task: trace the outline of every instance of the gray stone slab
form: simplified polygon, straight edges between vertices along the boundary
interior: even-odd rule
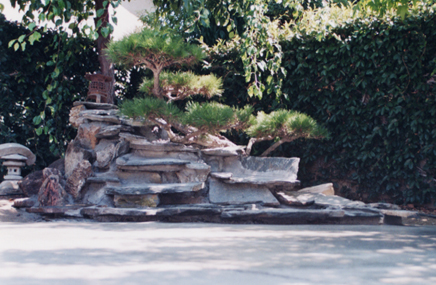
[[[263,219],[264,221],[268,220],[275,220],[280,219],[286,221],[286,220],[291,224],[299,223],[318,222],[324,222],[328,219],[334,218],[336,219],[345,217],[345,212],[342,210],[336,210],[326,209],[322,210],[304,209],[283,209],[265,208],[263,209],[254,210],[236,211],[226,211],[222,213],[221,217],[225,219],[249,219],[256,220]]]
[[[122,128],[122,126],[120,125],[112,125],[110,126],[102,127],[98,133],[96,135],[97,138],[106,138],[116,136],[119,134]]]
[[[117,109],[119,108],[115,105],[106,103],[85,102],[83,101],[75,101],[73,104],[73,106],[77,106],[84,105],[86,108],[91,109],[97,109],[106,110]]]
[[[262,172],[252,171],[254,172],[249,172],[241,174],[233,174],[229,179],[227,174],[221,178],[224,183],[231,184],[244,184],[261,185],[265,185],[271,187],[284,186],[284,187],[288,186],[299,185],[301,181],[295,180],[289,180],[288,178],[278,175],[278,173],[270,172]]]
[[[255,171],[262,172],[268,172],[283,171],[287,172],[287,179],[292,180],[297,180],[298,167],[300,159],[298,158],[287,158],[265,157],[257,157],[250,156],[246,157],[241,157],[241,163],[243,168]]]
[[[175,143],[164,141],[156,141],[150,142],[145,140],[141,141],[137,140],[135,141],[131,141],[129,146],[133,149],[138,150],[145,150],[161,152],[191,152],[196,153],[200,150],[191,146],[186,146],[182,144]]]
[[[147,195],[151,194],[172,193],[182,193],[198,191],[205,188],[205,183],[165,183],[159,184],[151,183],[149,184],[132,185],[114,186],[106,186],[105,191],[107,195]]]
[[[186,160],[167,158],[148,158],[136,156],[129,154],[120,157],[116,159],[116,164],[119,169],[128,170],[137,170],[163,172],[168,172],[179,171],[183,169],[190,161]]]
[[[87,180],[88,183],[105,183],[109,182],[114,183],[119,183],[120,181],[118,177],[114,174],[110,175],[97,175],[93,177],[88,177]]]
[[[265,205],[269,205],[274,206],[280,204],[270,191],[265,187],[255,185],[237,184],[227,184],[223,183],[216,179],[210,177],[209,182],[209,198],[211,203],[222,204],[238,204],[261,203]]]
[[[106,115],[98,115],[86,113],[84,115],[83,113],[83,118],[87,119],[91,121],[104,122],[108,123],[119,124],[121,123],[118,117],[114,116]],[[88,111],[83,111],[86,112]]]
[[[116,110],[99,110],[96,109],[92,110],[84,110],[80,111],[79,116],[92,115],[109,116],[117,116],[118,111]]]
[[[154,208],[158,206],[160,201],[158,194],[150,194],[148,195],[114,195],[114,203],[115,207],[120,208],[146,208],[150,207]]]
[[[189,206],[182,206],[162,208],[152,208],[136,209],[122,208],[100,207],[90,207],[81,209],[81,214],[87,217],[94,218],[105,216],[110,216],[115,218],[112,220],[119,220],[123,221],[123,218],[132,217],[144,217],[143,221],[144,220],[158,220],[159,218],[163,218],[172,216],[189,215],[217,215],[221,214],[222,210],[221,208],[211,207],[198,207],[187,205]]]

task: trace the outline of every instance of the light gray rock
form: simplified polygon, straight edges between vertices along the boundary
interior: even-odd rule
[[[324,207],[335,206],[343,208],[360,208],[365,207],[365,203],[358,201],[354,201],[338,196],[332,195],[334,196],[327,196],[323,194],[311,194],[307,193],[307,195],[313,195],[315,199],[315,205]]]
[[[116,156],[118,140],[112,140],[102,139],[95,148],[94,150],[96,155],[96,166],[99,168],[104,169],[109,168],[110,164]]]
[[[227,184],[223,183],[216,179],[210,177],[209,182],[209,198],[211,203],[220,204],[244,204],[261,203],[265,205],[275,206],[280,204],[270,191],[265,187],[253,185],[239,184]]]
[[[275,196],[282,204],[294,206],[307,206],[311,205],[315,203],[315,198],[313,195],[309,194],[300,194],[289,192],[286,193],[282,192],[277,192]]]
[[[221,180],[227,180],[232,178],[233,174],[230,172],[212,172],[211,175],[211,177]]]
[[[88,122],[85,118],[80,115],[80,111],[81,112],[86,110],[86,107],[83,105],[79,105],[74,107],[70,110],[69,117],[69,121],[71,125],[75,128],[78,128],[80,125]]]
[[[81,195],[81,191],[84,186],[86,182],[88,177],[92,176],[92,168],[90,162],[87,160],[82,160],[82,161],[78,163],[76,167],[66,181],[65,191],[71,195],[74,199],[78,199]]]
[[[117,110],[119,108],[115,105],[106,103],[86,102],[82,101],[77,101],[73,103],[73,106],[79,106],[83,105],[84,106],[88,109],[92,109],[109,110],[113,109]]]
[[[311,187],[304,188],[298,191],[300,193],[322,194],[329,196],[335,195],[334,189],[333,187],[333,183],[325,183],[327,184],[323,184]]]
[[[120,125],[115,125],[111,126],[108,126],[101,128],[99,132],[96,135],[97,138],[108,138],[116,136],[119,134],[122,128],[122,126]]]

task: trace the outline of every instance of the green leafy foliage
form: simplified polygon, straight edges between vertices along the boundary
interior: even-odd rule
[[[95,71],[98,67],[97,57],[93,49],[93,44],[90,40],[78,37],[74,38],[69,38],[66,33],[46,32],[36,28],[32,32],[41,34],[41,41],[35,41],[33,45],[27,45],[24,51],[20,49],[15,51],[7,46],[13,40],[30,31],[12,22],[8,22],[0,13],[0,98],[0,143],[16,142],[27,146],[37,157],[36,168],[41,169],[60,157],[64,153],[67,143],[75,137],[76,131],[68,123],[69,113],[74,100],[83,99],[86,95],[88,82],[84,77],[85,73]],[[68,40],[55,46],[50,45],[54,39],[59,39],[64,37]],[[67,64],[67,68],[54,62],[53,57],[57,58]]]
[[[432,73],[435,68],[436,40],[436,31],[433,24],[436,19],[431,8],[413,11],[403,20],[399,17],[376,17],[343,21],[341,25],[332,26],[319,38],[314,37],[311,29],[302,30],[281,43],[285,52],[283,62],[288,74],[282,91],[286,95],[288,108],[306,113],[319,122],[324,122],[333,139],[319,142],[297,141],[282,146],[280,152],[301,157],[301,180],[317,182],[339,180],[356,185],[362,199],[386,199],[400,203],[429,203],[436,197],[435,186],[433,180],[436,174],[436,151],[434,147],[436,121],[435,117],[436,103]],[[309,173],[306,169],[322,162],[326,165]],[[305,23],[306,27],[315,26],[315,23]]]

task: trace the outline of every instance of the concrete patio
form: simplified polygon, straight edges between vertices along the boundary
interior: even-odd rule
[[[0,223],[0,284],[348,284],[436,284],[436,226],[413,227],[385,226],[306,225],[232,225],[189,223],[177,224],[148,222],[144,223],[101,223],[64,220],[53,222],[19,223],[12,222]]]

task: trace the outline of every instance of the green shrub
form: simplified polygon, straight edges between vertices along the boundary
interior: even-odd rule
[[[38,30],[42,35],[41,40],[32,45],[28,44],[24,51],[8,47],[8,43],[22,35],[28,34],[29,30],[22,27],[15,22],[6,21],[1,13],[0,16],[0,143],[16,142],[25,145],[37,156],[35,169],[42,169],[63,155],[69,141],[76,136],[76,130],[69,125],[69,114],[74,101],[85,98],[89,82],[84,78],[85,73],[93,72],[98,69],[98,61],[93,42],[83,38],[70,38],[67,43],[68,54],[58,52],[64,48],[60,46],[53,48],[49,46],[54,37],[68,37],[66,33],[62,35],[54,32]],[[57,66],[51,61],[53,55],[61,56],[68,65],[68,69]],[[61,81],[47,80],[55,73],[59,73]],[[52,62],[44,68],[40,67],[42,62]],[[46,91],[49,85],[51,92]]]
[[[434,143],[436,139],[436,99],[432,74],[435,69],[436,40],[435,15],[431,10],[424,10],[408,16],[404,21],[397,18],[375,18],[347,21],[342,21],[340,25],[329,26],[319,38],[319,29],[303,29],[282,43],[285,54],[283,61],[288,73],[283,93],[287,94],[287,108],[305,112],[319,122],[324,122],[333,139],[326,141],[296,141],[282,148],[282,153],[301,157],[300,179],[314,183],[345,180],[355,184],[364,199],[386,199],[400,203],[427,203],[436,197],[433,179],[436,174],[436,151]],[[305,170],[315,162],[326,161],[326,166],[309,173]]]

